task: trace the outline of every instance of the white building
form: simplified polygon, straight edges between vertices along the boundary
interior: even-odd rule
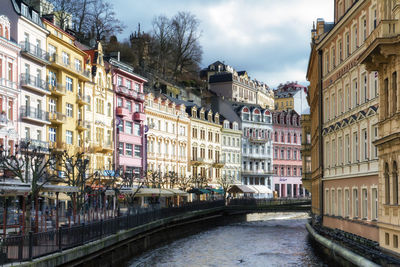
[[[241,105],[235,109],[241,118],[242,122],[243,137],[242,138],[242,184],[247,185],[258,185],[268,189],[257,195],[259,197],[272,197],[272,173],[273,164],[272,151],[272,134],[273,130],[272,125],[272,117],[271,112],[267,109],[263,109],[256,105]]]
[[[221,145],[222,157],[222,162],[224,163],[224,167],[222,169],[222,177],[230,178],[234,184],[241,184],[241,149],[242,133],[239,127],[239,125],[237,121],[231,122],[229,120],[225,119],[222,124],[223,126],[221,132],[222,141]]]
[[[46,80],[46,65],[50,64],[48,54],[46,51],[46,39],[48,32],[44,27],[40,18],[39,12],[29,7],[21,1],[3,1],[6,3],[2,6],[10,19],[11,23],[16,26],[11,28],[11,38],[17,42],[21,47],[19,67],[19,82],[18,86],[20,91],[19,98],[20,105],[18,110],[19,136],[22,140],[29,140],[34,145],[40,146],[44,148],[48,148],[48,144],[46,141],[46,125],[50,124],[46,110],[46,95],[50,94]]]

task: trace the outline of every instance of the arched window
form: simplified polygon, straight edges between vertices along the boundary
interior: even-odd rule
[[[7,39],[9,39],[8,29],[9,28],[5,27],[5,36],[3,36]]]
[[[275,132],[275,138],[274,136],[275,142],[278,142],[278,134],[279,133]]]
[[[390,204],[390,182],[389,171],[389,167],[387,163],[385,163],[384,177],[385,183],[385,204]]]
[[[395,160],[393,163],[393,168],[392,172],[393,178],[393,204],[398,204],[398,175],[397,164]]]
[[[297,144],[297,136],[295,132],[293,138],[293,143]]]
[[[3,35],[3,27],[4,26],[0,25],[0,37],[4,36]]]
[[[282,131],[281,136],[281,142],[284,143],[284,133]]]
[[[291,143],[291,137],[290,133],[288,133],[287,138],[287,142],[290,143]]]

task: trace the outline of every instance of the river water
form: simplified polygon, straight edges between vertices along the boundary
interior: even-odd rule
[[[314,251],[310,243],[305,226],[307,219],[307,213],[256,213],[247,215],[246,221],[217,227],[207,231],[175,241],[165,246],[147,252],[131,260],[127,266],[133,267],[158,266],[166,267],[175,266],[195,267],[204,266],[214,267],[227,266],[300,266],[328,266]]]

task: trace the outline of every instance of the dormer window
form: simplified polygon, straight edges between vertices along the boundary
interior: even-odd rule
[[[38,13],[37,13],[34,11],[32,11],[32,20],[36,23],[40,22],[39,21],[39,18]]]
[[[235,121],[233,124],[233,130],[238,130],[238,125]]]
[[[203,120],[205,119],[205,115],[204,110],[201,110],[200,115],[200,119],[204,119]]]
[[[210,111],[208,114],[208,121],[211,122],[212,122],[212,114]]]
[[[24,4],[22,2],[21,7],[21,12],[23,16],[28,17],[28,7]]]
[[[196,109],[192,109],[192,116],[193,118],[197,118],[197,113]]]
[[[229,121],[224,121],[224,127],[225,129],[229,129]]]
[[[214,116],[215,122],[217,124],[219,124],[219,115],[217,114],[215,114],[215,118]]]

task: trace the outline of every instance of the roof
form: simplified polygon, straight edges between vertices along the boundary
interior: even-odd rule
[[[232,185],[228,190],[229,193],[250,193],[252,194],[257,193],[259,192],[254,189],[249,187],[250,186],[242,185]]]
[[[224,82],[228,82],[233,81],[233,74],[228,72],[224,72],[220,73],[217,73],[213,75],[211,75],[209,79],[209,83],[215,83]]]

